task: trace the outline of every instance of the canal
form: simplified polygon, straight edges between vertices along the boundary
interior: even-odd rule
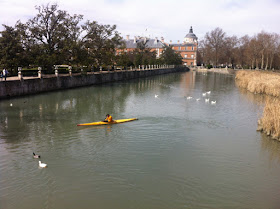
[[[0,209],[61,208],[88,208],[111,209],[121,208],[158,209],[182,208],[199,209],[236,208],[248,209],[279,208],[280,202],[280,143],[272,140],[256,131],[258,119],[261,115],[265,98],[239,89],[235,85],[234,76],[210,73],[187,72],[163,75],[140,79],[29,96],[0,101]],[[126,123],[104,126],[77,127],[76,124],[103,120],[108,112],[116,119],[136,117],[140,120]],[[41,161],[48,164],[48,168],[39,168],[37,159],[33,158],[32,152],[41,155]],[[202,94],[208,91],[212,91],[203,98]],[[209,98],[209,102],[205,102],[205,98]],[[210,102],[216,100],[216,105]]]

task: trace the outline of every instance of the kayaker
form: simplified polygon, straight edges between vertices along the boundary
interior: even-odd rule
[[[110,122],[108,123],[113,122],[112,116],[109,114],[107,114],[105,119],[104,122]]]

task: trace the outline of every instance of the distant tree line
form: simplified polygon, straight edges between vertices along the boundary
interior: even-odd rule
[[[179,64],[177,63],[171,63],[169,57],[164,58],[164,54],[170,53],[170,49],[163,53],[163,57],[157,60],[154,53],[144,46],[139,46],[133,53],[128,53],[116,54],[116,49],[122,46],[122,39],[119,33],[116,29],[116,25],[105,25],[99,24],[95,21],[86,21],[82,25],[83,15],[71,15],[67,12],[59,9],[57,4],[49,4],[35,7],[38,12],[36,16],[30,19],[25,24],[18,20],[14,27],[4,25],[4,30],[0,32],[0,67],[4,67],[10,69],[17,69],[18,66],[25,67],[40,66],[51,71],[54,65],[61,65],[63,64],[75,66],[86,66],[89,68],[99,68],[100,66],[117,65],[129,66],[134,65],[134,66],[150,64]]]
[[[246,35],[238,39],[236,36],[227,36],[225,32],[221,28],[217,28],[209,32],[207,32],[203,39],[199,42],[198,57],[198,64],[202,64],[210,66],[228,66],[241,68],[248,69],[280,69],[280,35],[275,33],[268,33],[263,31],[251,37]]]

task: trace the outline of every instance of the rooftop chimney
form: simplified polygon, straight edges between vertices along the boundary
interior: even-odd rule
[[[178,40],[178,43],[180,43],[180,40]]]
[[[134,43],[136,43],[137,38],[138,37],[134,36]]]
[[[129,40],[129,35],[126,35],[126,39]]]
[[[170,40],[170,44],[172,44],[172,40]]]
[[[164,42],[164,38],[162,36],[161,38],[161,42]]]

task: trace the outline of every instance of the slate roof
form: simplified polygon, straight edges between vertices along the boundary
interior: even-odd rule
[[[195,44],[191,43],[178,43],[174,44],[168,44],[173,47],[174,46],[195,46]]]
[[[197,38],[195,34],[193,32],[192,25],[191,27],[188,34],[184,37],[187,38],[192,38],[197,40]]]
[[[146,48],[163,48],[165,45],[160,40],[156,39],[142,38],[138,38],[137,40],[136,38],[136,42],[135,44],[134,39],[124,40],[123,40],[126,45],[126,48],[137,48],[137,43],[144,42],[146,39]]]

